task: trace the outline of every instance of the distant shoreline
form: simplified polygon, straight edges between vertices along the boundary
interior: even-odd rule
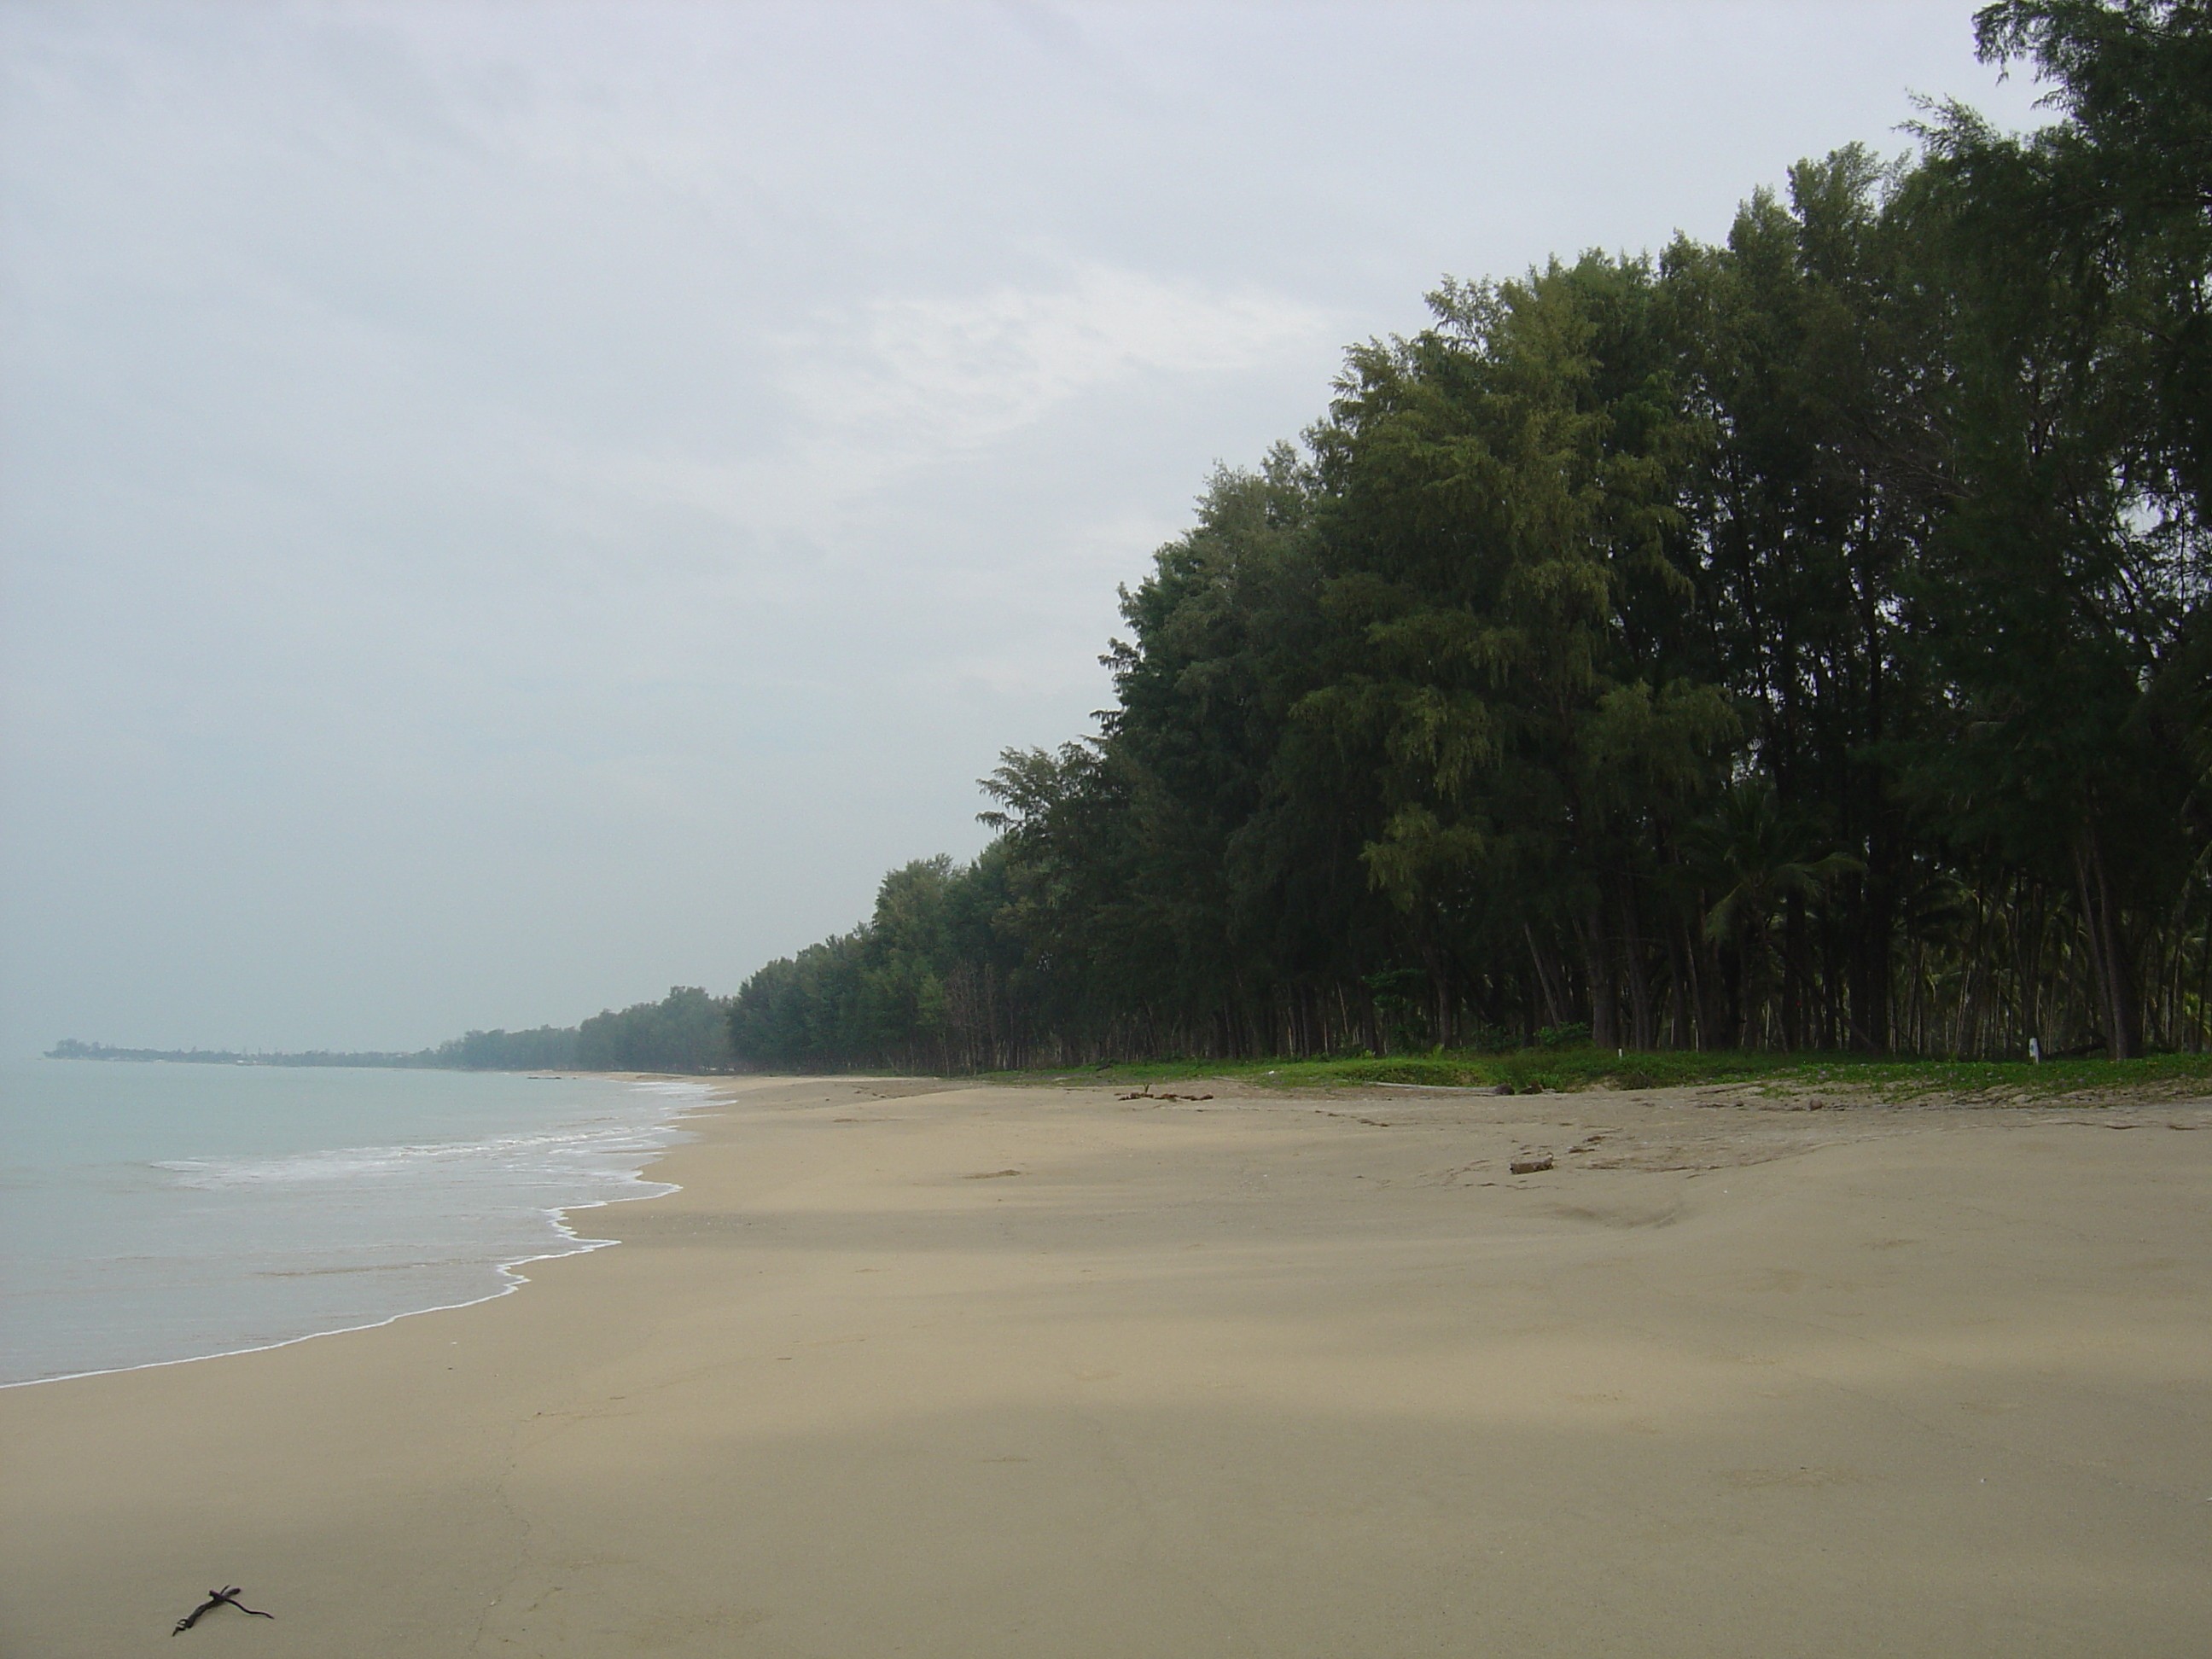
[[[67,1041],[42,1054],[42,1059],[141,1063],[167,1063],[301,1067],[423,1069],[463,1072],[497,1072],[600,1077],[644,1076],[723,1076],[735,1074],[728,1069],[689,1071],[659,1070],[641,1073],[629,1066],[604,1069],[573,1065],[475,1064],[441,1057],[435,1050],[404,1053],[311,1051],[263,1054],[222,1050],[164,1050],[124,1048]]]
[[[218,1065],[434,1069],[477,1072],[568,1071],[587,1073],[648,1073],[699,1076],[731,1074],[734,1070],[728,1031],[729,1003],[696,987],[676,986],[659,1001],[602,1012],[572,1026],[474,1030],[433,1046],[410,1051],[245,1051],[225,1049],[131,1048],[66,1036],[45,1053],[44,1058]]]
[[[226,1050],[128,1048],[65,1039],[42,1054],[46,1059],[83,1060],[261,1066],[315,1066],[362,1067],[414,1067],[443,1069],[509,1069],[441,1064],[432,1050],[410,1053],[313,1051],[259,1054]]]

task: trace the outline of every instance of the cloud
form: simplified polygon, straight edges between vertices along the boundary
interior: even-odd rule
[[[822,316],[811,331],[787,338],[784,386],[816,427],[843,441],[863,440],[910,461],[981,448],[1093,391],[1140,376],[1209,377],[1253,368],[1331,335],[1330,316],[1312,305],[1252,287],[1218,289],[1102,265],[1088,265],[1050,289],[1000,286],[965,297],[879,297],[852,310]]]
[[[799,324],[769,333],[761,392],[783,411],[779,434],[763,448],[716,454],[690,445],[630,449],[612,456],[562,453],[553,469],[576,476],[594,471],[620,495],[706,512],[758,538],[823,537],[845,508],[930,469],[966,464],[1061,415],[1125,392],[1186,388],[1194,398],[1218,397],[1220,383],[1252,372],[1333,356],[1342,325],[1327,309],[1254,286],[1216,287],[1092,263],[1074,267],[1056,282],[1023,286],[1001,283],[960,295],[878,295],[816,310]]]

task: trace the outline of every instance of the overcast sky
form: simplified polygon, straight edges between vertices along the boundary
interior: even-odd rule
[[[1339,4],[251,3],[251,0],[0,0],[0,512],[6,744],[1,1053],[24,1054],[64,1036],[157,1046],[415,1048],[472,1028],[563,1023],[690,982],[728,993],[757,965],[860,920],[888,866],[982,844],[975,782],[1005,746],[1057,743],[1089,728],[1120,583],[1139,580],[1217,462],[1248,463],[1319,416],[1346,343],[1416,326],[1438,277],[1515,274],[1550,254],[1723,236],[1735,203],[1799,159],[1856,139],[1900,149],[1912,93],[1967,98],[2010,126],[2032,124],[2033,89],[1972,61],[1969,6],[1948,0]]]

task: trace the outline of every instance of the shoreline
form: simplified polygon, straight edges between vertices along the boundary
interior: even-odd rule
[[[2212,1283],[2212,1104],[2154,1103],[2065,1122],[2068,1109],[1854,1107],[1827,1112],[1680,1091],[1482,1099],[1391,1091],[1125,1103],[1109,1089],[1006,1090],[925,1079],[772,1079],[723,1082],[653,1167],[678,1190],[601,1207],[620,1243],[546,1260],[530,1290],[260,1351],[0,1392],[11,1471],[0,1515],[17,1570],[0,1595],[0,1649],[62,1656],[152,1650],[212,1575],[279,1615],[223,1632],[266,1655],[543,1653],[1067,1655],[1404,1653],[2151,1656],[2192,1652],[2212,1610],[2200,1563],[2212,1529],[2212,1352],[2201,1313]],[[1515,1176],[1505,1164],[1539,1152],[1554,1169]]]
[[[377,1329],[425,1314],[451,1312],[506,1297],[531,1282],[522,1267],[607,1249],[619,1240],[586,1237],[571,1223],[570,1215],[666,1196],[677,1188],[647,1176],[682,1139],[641,1154],[638,1167],[627,1179],[647,1190],[556,1206],[532,1206],[552,1230],[560,1247],[483,1261],[494,1281],[482,1294],[409,1307],[376,1317],[235,1347],[215,1347],[208,1352],[0,1382],[0,1393],[89,1378],[156,1370],[276,1351],[308,1341]],[[553,1079],[573,1077],[633,1085],[681,1085],[681,1103],[658,1115],[651,1132],[684,1134],[684,1119],[715,1108],[714,1083],[672,1073],[562,1073],[517,1072],[509,1075]]]
[[[493,1262],[492,1266],[501,1282],[483,1296],[400,1311],[368,1322],[311,1332],[256,1346],[11,1382],[0,1382],[0,1392],[107,1376],[128,1374],[272,1352],[318,1340],[379,1329],[405,1319],[471,1308],[511,1295],[532,1281],[518,1269],[538,1263],[562,1260],[616,1246],[619,1239],[583,1238],[566,1219],[570,1213],[667,1197],[681,1188],[674,1183],[648,1182],[664,1190],[550,1208],[543,1212],[552,1224],[575,1247]],[[644,1165],[649,1169],[668,1154],[662,1152]]]

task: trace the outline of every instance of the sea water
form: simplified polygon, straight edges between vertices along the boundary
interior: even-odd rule
[[[684,1136],[673,1120],[704,1098],[703,1084],[429,1071],[40,1060],[0,1066],[0,1386],[240,1352],[485,1298],[516,1287],[523,1262],[597,1247],[563,1221],[562,1212],[672,1190],[640,1173],[653,1155]]]

